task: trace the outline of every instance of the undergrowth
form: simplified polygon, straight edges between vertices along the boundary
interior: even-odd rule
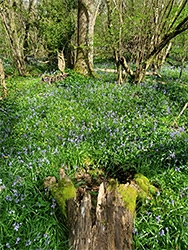
[[[187,176],[188,172],[188,108],[177,120],[177,126],[172,125],[188,100],[188,73],[186,67],[182,79],[177,79],[178,71],[164,67],[162,71],[163,82],[154,77],[147,78],[141,84],[136,86],[128,82],[120,86],[117,85],[115,75],[107,73],[98,73],[98,79],[86,78],[69,71],[70,76],[60,83],[52,85],[45,83],[41,83],[41,78],[12,78],[7,81],[9,97],[1,102],[0,113],[0,142],[1,190],[0,195],[1,203],[0,212],[1,216],[0,249],[67,249],[67,232],[66,223],[61,217],[55,200],[49,200],[43,187],[43,181],[46,176],[51,175],[58,177],[59,166],[64,168],[71,179],[80,168],[86,167],[98,170],[105,169],[106,174],[111,173],[115,178],[119,171],[133,170],[148,177],[154,185],[160,190],[154,200],[148,200],[143,204],[138,206],[134,231],[134,249],[179,249],[183,250],[188,248],[187,188],[188,184]]]

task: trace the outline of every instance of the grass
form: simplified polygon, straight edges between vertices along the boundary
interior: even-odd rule
[[[121,86],[116,85],[115,75],[102,72],[98,79],[85,78],[70,71],[71,76],[67,78],[60,84],[50,85],[40,82],[41,78],[11,78],[7,83],[9,95],[8,99],[1,102],[0,113],[0,142],[1,146],[0,157],[1,175],[0,210],[1,222],[0,237],[0,249],[67,249],[67,232],[66,223],[61,217],[55,201],[47,198],[43,185],[44,178],[49,175],[58,176],[58,167],[64,167],[70,178],[74,178],[75,173],[89,163],[92,170],[100,170],[105,168],[106,174],[111,173],[116,177],[119,171],[133,170],[147,176],[159,190],[155,198],[138,205],[134,231],[134,249],[188,249],[187,189],[188,185],[188,109],[183,113],[177,122],[179,127],[175,129],[172,124],[181,111],[188,99],[188,69],[185,68],[182,79],[177,79],[179,70],[165,66],[161,72],[165,84],[158,82],[156,77],[148,78],[138,86],[133,85],[129,82]]]

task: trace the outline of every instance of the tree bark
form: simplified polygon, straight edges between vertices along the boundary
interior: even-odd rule
[[[12,1],[10,1],[10,6],[5,8],[4,10],[1,6],[0,9],[0,13],[4,27],[8,37],[11,49],[13,54],[13,58],[15,62],[17,70],[18,70],[20,75],[23,76],[27,75],[26,74],[26,70],[24,58],[23,45],[22,39],[19,38],[16,25],[15,14],[16,6],[14,6],[14,2]]]
[[[25,22],[25,32],[23,40],[24,56],[24,60],[27,61],[27,57],[29,52],[29,40],[28,42],[30,28],[31,24],[31,18],[33,11],[35,1],[33,0],[29,0],[29,4],[28,9],[27,18]]]
[[[179,80],[181,78],[183,71],[183,70],[185,63],[186,57],[185,55],[182,59],[182,63],[180,72],[179,76]]]
[[[81,74],[86,75],[92,75],[93,73],[93,45],[94,27],[97,14],[101,1],[101,0],[96,1],[90,0],[78,0],[78,31],[77,42],[78,46],[77,51],[77,57],[76,62],[74,67],[75,71]]]
[[[117,66],[118,78],[118,82],[119,86],[123,81],[122,76],[121,64],[119,60],[122,56],[122,26],[123,22],[122,15],[122,8],[123,2],[121,1],[123,0],[119,1],[119,5],[113,1],[111,0],[106,0],[108,16],[108,31],[110,35],[112,42],[112,46],[115,58],[116,66]],[[118,12],[116,13],[119,17],[119,27],[118,38],[118,42],[116,46],[116,36],[114,35],[113,28],[113,21],[112,23],[113,15],[114,15],[113,11],[116,7],[118,10]]]
[[[7,90],[5,80],[4,70],[3,67],[2,61],[0,58],[0,72],[1,80],[1,84],[3,88],[4,96],[6,99],[7,95]],[[1,96],[0,98],[1,100]]]
[[[70,229],[69,240],[69,244],[72,250],[132,250],[133,248],[132,240],[133,222],[134,213],[128,209],[123,201],[121,194],[118,191],[118,187],[108,186],[110,185],[104,182],[100,186],[97,199],[96,210],[92,204],[92,198],[90,194],[84,190],[84,194],[77,193],[76,199],[68,201],[67,205],[68,217],[68,224]],[[126,190],[126,184],[124,186],[125,190]],[[136,202],[136,196],[135,198],[135,204]]]
[[[60,53],[58,50],[58,66],[59,70],[63,73],[61,74],[64,74],[65,68],[65,61],[63,49]]]

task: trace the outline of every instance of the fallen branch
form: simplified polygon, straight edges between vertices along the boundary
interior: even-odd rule
[[[63,80],[70,75],[67,73],[63,73],[65,74],[58,75],[46,76],[42,77],[41,83],[42,81],[42,83],[46,82],[51,84],[57,82],[59,82]]]
[[[148,76],[155,75],[159,77],[159,78],[163,77],[157,72],[146,72],[145,75]]]
[[[37,62],[44,64],[50,63],[49,62],[49,60],[45,61],[37,60]]]
[[[97,68],[94,70],[99,71],[111,73],[117,73],[117,69],[105,69]]]
[[[177,121],[183,113],[188,106],[188,101],[184,106],[177,118],[175,119],[173,125],[178,126],[176,122],[177,122]]]
[[[124,69],[123,73],[125,74],[126,73],[130,75],[130,76],[134,78],[135,76],[135,72],[132,70],[130,68],[127,63],[125,58],[123,56],[120,60],[120,62]],[[98,68],[94,70],[99,71],[101,71],[111,73],[117,73],[117,70],[115,69],[102,69]],[[146,72],[145,75],[148,76],[155,75],[159,77],[160,79],[161,77],[161,75],[157,72]]]

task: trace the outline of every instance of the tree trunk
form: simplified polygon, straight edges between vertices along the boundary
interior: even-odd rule
[[[17,28],[16,25],[16,21],[15,16],[16,6],[14,6],[14,2],[12,1],[10,1],[10,8],[6,7],[6,9],[0,8],[0,13],[4,27],[8,37],[11,49],[13,54],[13,58],[17,69],[18,70],[20,75],[25,77],[26,73],[24,57],[23,46],[23,42],[18,36]]]
[[[74,67],[75,71],[81,74],[86,75],[93,75],[93,45],[94,27],[97,14],[100,4],[101,0],[96,1],[90,0],[78,0],[78,32],[77,41],[78,45],[77,52],[77,57],[76,62]]]
[[[118,48],[119,46],[118,51],[118,64],[117,68],[118,74],[118,83],[119,85],[123,83],[122,74],[121,63],[120,65],[119,58],[123,57],[122,56],[122,27],[123,23],[122,14],[123,9],[122,7],[123,3],[122,0],[119,3],[119,22],[120,26],[119,33],[119,41]]]
[[[5,78],[3,66],[1,58],[0,60],[0,72],[1,80],[1,84],[3,88],[4,96],[6,99],[7,95],[7,90],[5,82]],[[1,100],[1,96],[0,98]]]
[[[75,67],[74,66],[75,71],[81,74],[86,75],[91,75],[92,73],[92,69],[91,60],[89,57],[90,53],[89,52],[90,48],[89,43],[89,30],[90,20],[89,15],[90,15],[89,11],[91,11],[87,8],[89,8],[88,3],[90,2],[83,0],[78,0],[78,34],[77,41],[78,45],[77,52],[77,57]]]
[[[24,56],[24,60],[27,61],[27,57],[29,53],[29,40],[28,42],[30,28],[31,24],[32,15],[35,1],[33,0],[29,0],[28,12],[26,21],[25,22],[25,32],[23,40]]]
[[[138,26],[138,32],[135,33],[135,41],[131,47],[131,53],[135,55],[135,47],[136,49],[136,53],[135,57],[136,65],[136,70],[131,70],[125,59],[120,58],[120,61],[125,70],[132,78],[134,83],[140,83],[144,79],[145,75],[152,74],[147,72],[150,66],[156,62],[160,67],[159,57],[161,60],[161,64],[164,63],[167,54],[171,47],[170,41],[177,36],[188,29],[188,17],[185,13],[183,20],[181,17],[181,13],[185,10],[188,0],[180,1],[177,6],[176,5],[175,1],[169,1],[163,4],[163,1],[154,1],[153,5],[148,3],[150,2],[144,0],[142,7],[143,7],[142,14],[140,18],[140,23]],[[175,6],[177,7],[177,11],[174,14],[173,18],[170,18],[172,13],[171,13]],[[166,51],[167,53],[162,54],[166,46],[168,46]],[[106,0],[107,4],[115,1],[111,0]],[[152,73],[157,75],[157,72]],[[133,34],[135,32],[133,29]]]
[[[121,58],[122,54],[122,1],[120,1],[119,6],[114,2],[111,0],[106,0],[108,16],[108,31],[112,41],[112,46],[114,54],[116,64],[118,75],[118,83],[119,85],[123,82],[122,77],[121,62],[120,64],[119,58]],[[114,13],[113,12],[113,11],[116,7],[118,10],[119,11],[115,14],[119,15],[119,26],[118,43],[118,47],[116,44],[116,36],[114,35],[113,26],[113,21],[112,23]]]
[[[183,71],[183,70],[185,63],[186,57],[185,55],[182,59],[182,63],[180,72],[179,77],[180,78],[181,78]]]

